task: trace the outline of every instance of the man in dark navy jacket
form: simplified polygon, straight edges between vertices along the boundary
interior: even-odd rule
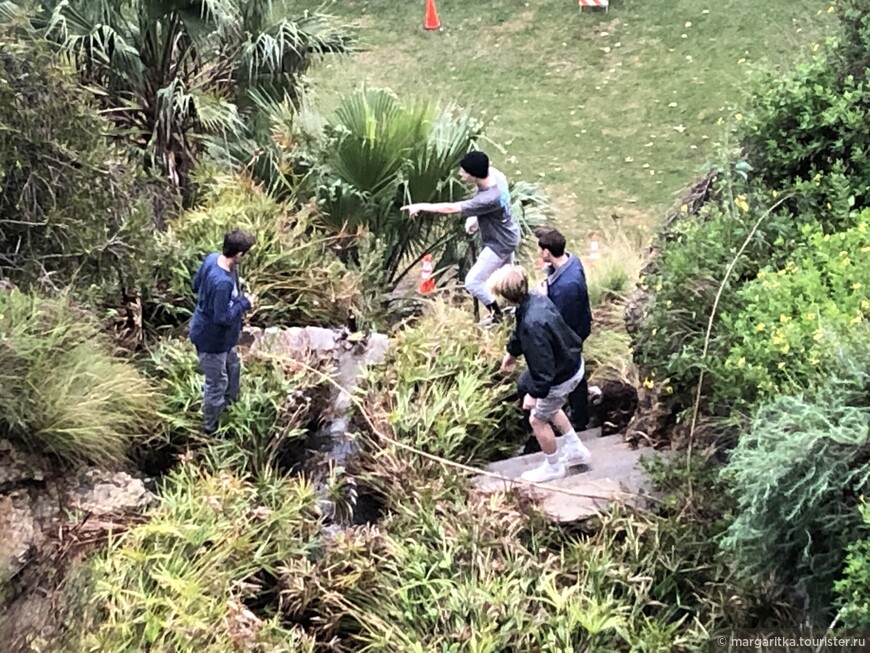
[[[539,256],[544,261],[547,278],[543,283],[541,289],[555,305],[565,321],[584,342],[591,333],[592,315],[585,273],[580,259],[566,251],[566,239],[557,229],[543,228],[535,231],[538,240]],[[571,394],[567,403],[570,408],[572,425],[576,431],[584,430],[588,422],[588,385],[585,377]]]
[[[197,351],[200,369],[205,377],[203,392],[204,431],[209,434],[216,432],[219,416],[227,406],[237,399],[239,393],[241,364],[236,349],[241,332],[243,315],[257,302],[254,295],[245,295],[240,292],[237,273],[237,265],[254,244],[254,237],[237,229],[225,234],[222,251],[209,254],[204,260],[193,279],[193,289],[197,296],[197,304],[191,321],[189,336]]]

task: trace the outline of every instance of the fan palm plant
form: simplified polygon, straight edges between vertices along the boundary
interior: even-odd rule
[[[287,18],[285,3],[268,0],[40,0],[33,22],[47,38],[68,53],[82,82],[93,91],[106,114],[145,154],[145,165],[159,170],[177,187],[184,189],[207,135],[220,135],[225,141],[244,133],[247,121],[240,113],[255,106],[246,100],[250,91],[273,96],[293,95],[299,77],[317,54],[346,50],[348,37],[332,28],[326,16],[307,13],[298,18]],[[24,0],[0,2],[0,15],[6,17],[23,12]]]
[[[461,221],[440,216],[419,216],[411,220],[398,209],[407,202],[453,201],[467,194],[456,175],[461,158],[483,136],[483,123],[454,106],[440,107],[431,101],[402,102],[388,90],[364,88],[342,98],[332,118],[323,124],[315,124],[315,156],[304,164],[308,167],[308,184],[319,203],[327,226],[346,237],[344,254],[353,260],[358,254],[358,234],[369,232],[379,241],[385,253],[383,258],[384,280],[389,288],[396,287],[426,252],[433,255],[436,270],[450,268],[467,261],[471,241],[464,232]],[[525,212],[527,207],[546,208],[546,203],[534,188],[518,187],[524,200],[516,204],[517,214],[524,226],[529,228],[540,221],[542,213]],[[302,123],[318,123],[309,116],[296,113],[291,119]],[[275,138],[299,142],[298,128],[291,136],[278,133]]]

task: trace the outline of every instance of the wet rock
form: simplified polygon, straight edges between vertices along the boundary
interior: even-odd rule
[[[37,558],[46,541],[56,536],[59,528],[68,527],[86,518],[122,515],[140,511],[154,498],[141,480],[123,472],[114,472],[92,468],[81,468],[77,470],[59,470],[50,459],[22,452],[6,440],[0,440],[0,530],[4,534],[0,542],[0,583],[7,582],[21,571],[28,563]]]
[[[656,390],[642,388],[639,397],[638,410],[626,429],[626,439],[635,445],[659,447],[663,446],[669,442],[675,422],[675,415],[671,401]]]
[[[590,412],[597,415],[601,425],[603,435],[607,435],[624,432],[635,413],[638,403],[638,394],[636,388],[625,380],[606,379],[598,383],[602,394],[596,405],[590,408]]]
[[[44,477],[44,471],[45,461],[40,457],[15,448],[9,440],[0,440],[0,494],[6,489],[14,487],[18,484],[28,481],[42,481]]]
[[[111,472],[94,469],[87,469],[76,477],[74,481],[66,490],[64,496],[64,504],[71,510],[79,510],[95,515],[126,513],[144,508],[155,497],[146,489],[142,480],[123,472]]]

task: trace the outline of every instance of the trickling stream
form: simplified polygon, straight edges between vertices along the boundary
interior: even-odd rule
[[[332,386],[329,409],[323,416],[322,426],[308,442],[315,452],[304,467],[318,493],[320,506],[333,529],[374,521],[380,516],[381,506],[376,498],[353,491],[347,499],[350,509],[350,515],[338,507],[330,496],[331,490],[338,483],[354,489],[355,481],[346,475],[345,470],[359,450],[359,445],[349,432],[353,393],[366,366],[382,361],[390,344],[387,335],[374,333],[367,335],[317,327],[246,329],[246,339],[252,339],[250,353],[261,352],[302,361],[313,358],[329,361],[336,387]]]

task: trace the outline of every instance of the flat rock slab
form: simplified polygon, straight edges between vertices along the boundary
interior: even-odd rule
[[[571,467],[566,477],[537,486],[518,480],[521,474],[543,463],[546,457],[541,453],[523,455],[490,464],[485,470],[505,477],[505,480],[480,474],[474,481],[474,488],[485,494],[520,489],[527,491],[538,499],[545,512],[558,522],[570,522],[588,518],[606,510],[613,501],[640,507],[650,492],[650,484],[640,464],[640,457],[663,454],[648,448],[631,449],[619,434],[602,437],[600,429],[592,429],[579,434],[582,441],[593,454],[588,464]]]

